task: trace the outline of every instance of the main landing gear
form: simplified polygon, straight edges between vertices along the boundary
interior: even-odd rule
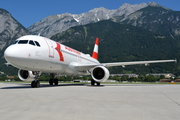
[[[32,73],[35,75],[35,80],[31,82],[31,87],[34,88],[39,88],[40,87],[40,83],[38,79],[41,74],[41,72],[36,72]]]
[[[92,79],[91,81],[91,85],[94,86],[96,82],[97,87],[98,86],[100,86],[100,82],[97,82]]]
[[[55,79],[55,74],[52,73],[50,74],[51,78],[49,81],[49,85],[53,85],[53,83],[56,87],[58,84],[58,79]]]

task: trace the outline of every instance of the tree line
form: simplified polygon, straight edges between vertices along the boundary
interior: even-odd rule
[[[155,77],[152,75],[146,75],[148,76],[144,75],[140,75],[137,77],[129,77],[126,75],[124,75],[120,77],[118,76],[110,76],[110,78],[108,79],[117,80],[119,82],[127,81],[130,82],[156,82],[162,79],[164,79],[166,78],[162,75],[158,76],[160,77]],[[167,78],[171,80],[176,79],[174,78]]]
[[[117,82],[121,82],[125,81],[130,82],[156,82],[160,80],[160,79],[164,79],[166,78],[162,75],[158,77],[154,77],[153,75],[140,75],[137,77],[129,77],[126,75],[120,76],[122,77],[115,75],[117,76],[111,76],[110,75],[109,80],[116,80]],[[92,79],[91,76],[57,76],[59,77],[55,77],[60,81],[65,82],[73,82],[75,80],[79,80],[90,81]],[[14,78],[9,78],[5,75],[0,75],[0,81],[10,80],[13,81],[11,80],[16,81],[22,81],[17,77],[19,76],[14,76]],[[44,81],[48,82],[51,79],[49,75],[48,74],[44,74],[40,76],[39,79],[40,81]],[[171,80],[177,79],[175,78],[168,78]]]

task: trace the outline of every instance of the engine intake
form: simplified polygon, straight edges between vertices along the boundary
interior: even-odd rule
[[[103,66],[96,66],[96,68],[95,66],[91,72],[91,75],[94,81],[95,80],[97,82],[102,82],[106,81],[109,77],[109,70]]]
[[[25,81],[33,81],[35,77],[35,76],[32,71],[22,70],[20,69],[18,72],[18,76],[20,80]]]

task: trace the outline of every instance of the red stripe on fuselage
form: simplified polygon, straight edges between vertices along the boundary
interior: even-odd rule
[[[64,57],[62,52],[61,51],[61,45],[59,43],[55,43],[57,44],[57,47],[55,48],[57,51],[59,55],[60,59],[60,61],[64,61]]]

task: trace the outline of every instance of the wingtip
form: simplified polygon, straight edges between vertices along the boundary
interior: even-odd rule
[[[173,60],[176,62],[174,63],[177,63],[177,59]]]

